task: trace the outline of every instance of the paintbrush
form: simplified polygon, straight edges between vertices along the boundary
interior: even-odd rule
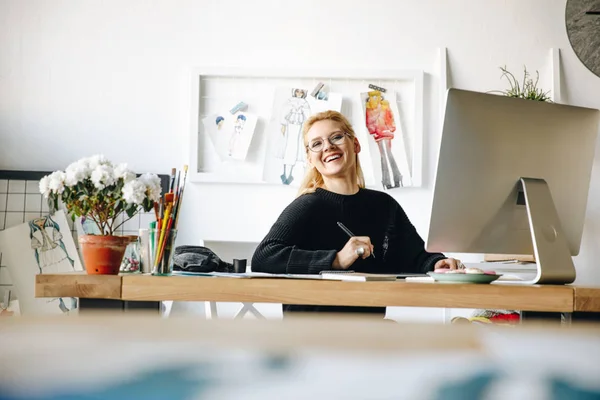
[[[155,201],[153,206],[154,208],[155,215],[155,219],[158,221],[160,219],[159,208],[159,202],[157,201]]]
[[[158,253],[158,248],[160,232],[161,224],[164,211],[164,201],[162,196],[159,201],[159,208],[158,217],[156,221],[155,227],[154,244],[154,259],[156,263],[156,257]]]
[[[181,175],[179,170],[177,173],[177,175],[175,189],[175,194],[174,203],[172,215],[174,216],[177,214],[178,210],[180,193],[180,177]]]
[[[172,193],[174,189],[175,180],[176,172],[176,168],[172,168],[171,171],[169,189],[169,193]]]
[[[177,174],[175,190],[175,194],[177,195],[179,191],[180,179],[180,171],[178,171]]]
[[[160,233],[160,237],[158,243],[157,251],[161,249],[164,245],[165,235],[169,217],[170,218],[173,205],[173,201],[174,195],[173,193],[166,193],[164,197],[165,201],[164,200],[165,208],[165,213],[163,218],[161,218]],[[158,256],[155,261],[155,266],[157,266],[160,261],[160,254],[162,251],[156,255]]]
[[[180,209],[186,183],[187,174],[188,170],[188,165],[184,165],[184,174],[183,179],[177,200],[177,204],[175,216],[175,220],[173,224],[173,229],[177,229],[178,223],[180,213]]]
[[[159,260],[162,260],[165,254],[165,249],[167,245],[168,240],[171,240],[170,237],[173,233],[172,233],[171,229],[173,222],[173,217],[172,213],[168,219],[168,221],[164,240],[162,243],[158,257]],[[167,263],[169,258],[170,257],[167,257]],[[172,249],[169,250],[172,251]],[[168,264],[167,267],[168,269]]]

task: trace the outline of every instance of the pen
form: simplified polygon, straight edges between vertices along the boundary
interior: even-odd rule
[[[343,223],[339,222],[337,222],[337,224],[349,237],[353,237],[355,236]],[[374,259],[376,258],[373,252],[372,252],[370,256]]]

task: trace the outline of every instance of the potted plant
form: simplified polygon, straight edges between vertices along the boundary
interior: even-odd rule
[[[85,266],[88,274],[117,274],[127,245],[131,240],[131,236],[118,236],[114,234],[120,226],[141,211],[150,211],[161,197],[161,186],[159,177],[154,174],[145,174],[138,177],[124,164],[114,165],[101,155],[81,159],[71,164],[63,171],[56,171],[42,178],[39,183],[40,192],[48,199],[51,209],[57,210],[61,200],[72,218],[83,217],[92,221],[97,226],[99,235],[81,235],[79,239]]]
[[[511,72],[505,67],[500,67],[502,74],[501,78],[505,78],[509,81],[510,88],[502,91],[491,91],[491,93],[497,93],[512,97],[531,100],[550,102],[552,101],[548,91],[544,91],[537,87],[539,80],[539,73],[537,70],[535,82],[525,67],[524,68],[524,73],[522,82],[519,82]]]

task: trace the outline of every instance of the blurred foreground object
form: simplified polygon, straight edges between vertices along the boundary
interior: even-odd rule
[[[280,321],[233,320],[160,319],[129,314],[127,318],[100,315],[71,318],[6,318],[0,325],[0,392],[2,399],[155,399],[313,399],[355,398],[466,399],[507,398],[567,399],[581,394],[600,396],[600,325],[555,328],[551,326],[517,326],[511,329],[492,325],[405,325],[367,318],[354,319],[329,316],[291,318]]]

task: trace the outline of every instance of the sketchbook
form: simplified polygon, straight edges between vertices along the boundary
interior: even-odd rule
[[[173,271],[172,275],[185,276],[212,277],[217,277],[249,279],[301,279],[318,280],[322,279],[321,275],[311,274],[275,274],[258,272],[236,273],[214,272],[199,272],[177,271]]]

